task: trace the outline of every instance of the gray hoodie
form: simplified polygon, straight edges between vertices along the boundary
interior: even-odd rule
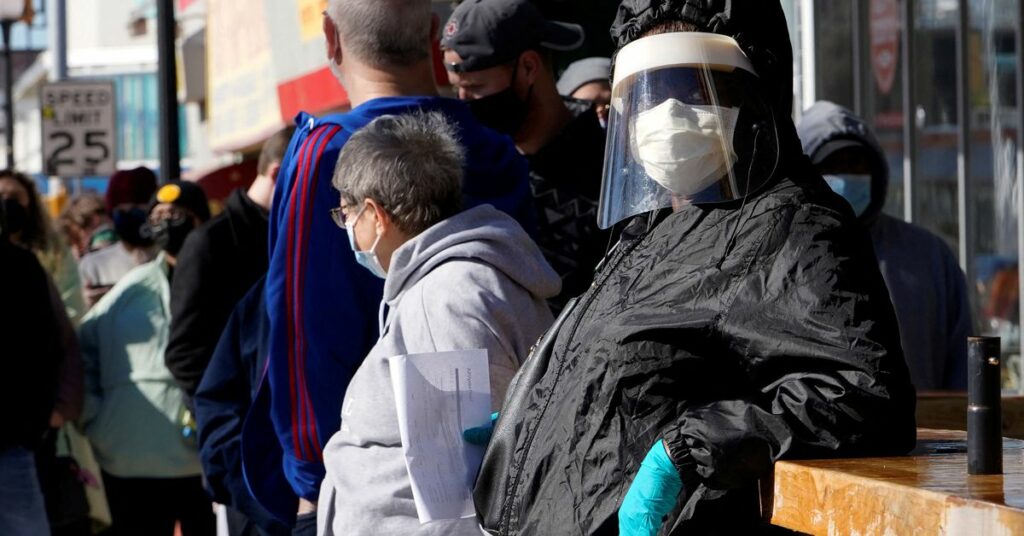
[[[554,320],[545,301],[560,292],[560,281],[535,244],[513,219],[487,205],[463,212],[428,229],[399,248],[393,255],[383,294],[388,313],[378,341],[351,380],[343,401],[341,430],[334,434],[324,451],[326,474],[319,501],[319,535],[399,534],[404,535],[480,534],[475,518],[419,524],[403,454],[387,358],[398,355],[474,349],[488,350],[493,409],[499,409],[507,387],[531,347]]]

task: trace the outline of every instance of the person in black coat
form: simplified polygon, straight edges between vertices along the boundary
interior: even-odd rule
[[[55,291],[47,275],[33,253],[10,242],[4,233],[8,201],[0,205],[0,341],[3,372],[0,376],[0,408],[4,408],[4,424],[0,437],[0,534],[49,534],[47,515],[32,450],[41,444],[57,399],[58,367],[64,355],[58,320],[51,305],[51,296]]]
[[[761,531],[757,484],[780,458],[900,455],[915,446],[915,396],[901,348],[896,318],[870,242],[847,203],[834,194],[802,153],[792,120],[792,51],[780,2],[763,0],[623,0],[612,34],[618,40],[604,193],[599,213],[603,227],[633,217],[589,290],[565,311],[511,383],[475,486],[474,497],[483,528],[490,534],[751,534]]]
[[[179,254],[171,289],[171,330],[164,361],[190,399],[194,395],[233,307],[256,281],[265,274],[268,264],[267,238],[268,228],[268,213],[277,173],[293,129],[287,128],[278,132],[264,143],[258,165],[259,174],[247,191],[235,190],[226,202],[225,211],[189,235]]]

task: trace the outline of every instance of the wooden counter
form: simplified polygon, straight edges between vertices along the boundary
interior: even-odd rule
[[[1004,440],[1004,474],[992,476],[967,476],[966,433],[920,429],[917,449],[910,456],[900,457],[777,462],[773,482],[768,491],[765,503],[772,506],[769,518],[772,524],[803,533],[818,535],[1008,535],[1024,534],[1024,441],[1010,439]]]

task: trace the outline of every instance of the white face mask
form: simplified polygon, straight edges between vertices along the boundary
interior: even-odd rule
[[[359,251],[356,244],[354,233],[354,227],[356,223],[366,207],[364,206],[350,223],[346,223],[346,230],[352,251],[358,264],[369,270],[372,274],[382,279],[386,278],[387,272],[381,265],[375,250],[382,236],[378,233],[376,238],[369,251]]]
[[[676,99],[669,99],[659,105],[639,114],[633,127],[637,159],[642,163],[647,174],[660,185],[679,196],[686,198],[700,192],[721,178],[737,160],[733,147],[733,138],[739,115],[739,109],[715,106],[701,106],[687,105]]]

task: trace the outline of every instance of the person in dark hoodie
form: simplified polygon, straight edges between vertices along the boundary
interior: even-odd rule
[[[475,501],[483,528],[491,534],[752,534],[762,529],[756,484],[779,458],[890,455],[904,454],[915,445],[915,395],[901,351],[897,322],[868,237],[845,202],[832,192],[803,154],[791,118],[792,51],[780,2],[764,0],[623,0],[611,34],[618,41],[601,213],[603,227],[635,214],[589,290],[559,318],[512,382],[475,486]]]
[[[347,92],[353,108],[349,112],[316,118],[302,112],[296,119],[297,130],[283,160],[270,217],[270,261],[265,294],[270,333],[268,369],[243,431],[243,465],[251,491],[264,507],[288,525],[295,521],[297,534],[315,530],[315,506],[324,472],[322,451],[332,433],[339,429],[341,404],[348,382],[377,338],[377,310],[383,291],[383,281],[357,265],[346,236],[332,222],[328,212],[339,205],[339,193],[331,187],[331,177],[339,152],[350,136],[377,117],[417,111],[440,111],[454,125],[467,154],[462,192],[465,209],[487,203],[513,217],[530,231],[533,226],[527,164],[509,139],[481,125],[464,103],[437,95],[430,50],[440,22],[432,14],[430,0],[329,0],[323,21],[328,63]],[[282,467],[283,476],[270,472],[274,466]]]
[[[0,438],[0,534],[23,535],[50,534],[46,508],[37,473],[33,450],[41,445],[56,403],[59,366],[65,355],[61,341],[59,324],[50,298],[57,293],[46,272],[32,252],[10,242],[5,208],[11,202],[0,202],[0,327],[4,372],[0,377],[0,407],[5,408],[4,426]]]
[[[370,272],[386,278],[383,302],[388,311],[380,326],[381,336],[353,377],[344,396],[341,430],[335,433],[325,449],[326,475],[320,497],[319,534],[479,535],[475,518],[441,519],[421,525],[398,423],[388,359],[393,356],[481,349],[487,350],[492,409],[499,408],[508,384],[533,344],[554,319],[545,301],[559,293],[561,281],[529,236],[512,218],[487,205],[461,211],[462,152],[453,127],[442,114],[431,112],[377,118],[349,140],[339,158],[333,183],[342,194],[335,222],[347,230],[356,256]]]
[[[889,185],[889,168],[883,152],[874,135],[864,121],[847,109],[824,100],[806,110],[797,128],[805,152],[833,190],[850,202],[860,224],[868,230],[899,321],[902,344],[912,380],[917,390],[965,390],[967,386],[967,338],[970,334],[972,323],[964,275],[952,250],[941,238],[922,228],[883,213]]]
[[[267,270],[267,220],[280,163],[294,130],[290,127],[278,131],[264,143],[258,162],[258,175],[246,191],[236,190],[228,199],[222,213],[191,233],[179,252],[175,275],[171,287],[171,316],[170,337],[165,357],[166,364],[189,398],[193,397],[230,313],[238,301]]]

